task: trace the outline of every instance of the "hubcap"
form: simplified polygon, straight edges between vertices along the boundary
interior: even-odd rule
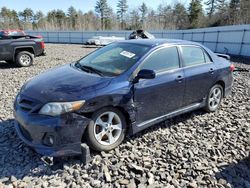
[[[214,88],[209,97],[209,105],[211,109],[216,109],[218,106],[221,100],[222,94],[222,92],[220,88]]]
[[[94,135],[96,139],[100,144],[105,145],[111,145],[115,143],[119,138],[121,134],[122,130],[122,125],[120,117],[115,113],[113,112],[106,112],[97,117],[94,126]]]
[[[28,65],[30,64],[31,59],[29,55],[23,54],[20,58],[20,60],[22,64],[27,66]]]

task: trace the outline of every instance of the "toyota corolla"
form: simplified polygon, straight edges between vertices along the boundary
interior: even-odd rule
[[[78,61],[52,69],[35,77],[24,85],[15,100],[14,105],[15,126],[18,134],[25,143],[32,147],[39,153],[46,156],[68,156],[81,154],[81,143],[85,142],[93,149],[99,151],[108,151],[116,147],[123,141],[126,134],[134,134],[146,128],[164,120],[187,112],[202,108],[209,112],[213,112],[218,109],[223,98],[230,94],[233,81],[232,73],[234,66],[226,59],[220,57],[205,47],[197,43],[182,40],[146,39],[124,41],[110,44],[95,51]]]

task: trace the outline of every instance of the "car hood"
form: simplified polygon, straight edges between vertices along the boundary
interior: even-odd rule
[[[102,77],[98,75],[90,73],[85,72],[74,67],[70,64],[62,66],[50,70],[35,77],[26,83],[23,87],[21,91],[21,95],[38,100],[45,103],[49,102],[70,101],[82,100],[94,95],[98,89],[106,87],[110,82],[112,78],[108,77]]]

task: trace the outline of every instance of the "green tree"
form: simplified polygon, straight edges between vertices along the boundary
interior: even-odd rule
[[[2,7],[1,10],[0,14],[2,18],[3,22],[3,27],[6,28],[10,28],[11,18],[11,14],[12,16],[11,11],[11,10],[5,7]]]
[[[47,15],[47,20],[49,24],[50,29],[57,29],[56,24],[57,23],[56,16],[56,10],[52,10],[48,12]]]
[[[240,16],[242,19],[240,24],[249,24],[250,22],[250,1],[248,0],[241,0],[240,2],[241,16]]]
[[[90,11],[84,14],[85,23],[84,27],[85,25],[85,30],[98,30],[99,28],[98,24],[95,23],[98,23],[98,19],[94,12],[92,11]]]
[[[56,9],[56,13],[55,16],[57,25],[61,31],[63,28],[64,30],[63,26],[64,28],[64,24],[66,19],[66,15],[62,10],[58,9],[57,11]],[[74,24],[73,27],[74,29]]]
[[[23,11],[19,12],[19,16],[22,22],[23,27],[24,31],[26,29],[32,29],[33,24],[31,23],[35,20],[33,20],[34,16],[34,13],[32,9],[28,8],[24,9]]]
[[[111,30],[112,28],[112,22],[113,22],[115,21],[111,19],[112,15],[113,15],[113,11],[111,7],[108,7],[104,21],[104,26],[105,30]]]
[[[76,30],[77,23],[78,19],[78,14],[76,10],[73,6],[69,7],[68,12],[67,16],[68,15],[70,27],[74,30]],[[61,14],[60,14],[61,16],[63,15]]]
[[[14,29],[15,28],[20,28],[21,24],[20,26],[19,16],[18,18],[18,13],[14,10],[12,10],[11,13],[11,18],[12,26],[10,26]]]
[[[125,14],[126,14],[128,9],[127,0],[119,0],[117,6],[118,10],[117,8],[117,16],[119,21],[120,21],[122,31],[125,27],[125,18],[124,20]]]
[[[104,30],[105,22],[105,20],[108,16],[108,14],[110,10],[108,5],[107,0],[98,0],[96,3],[95,10],[99,15],[101,19],[101,29]]]
[[[208,7],[205,9],[209,12],[208,13],[209,18],[211,18],[211,17],[214,13],[216,9],[216,7],[217,1],[215,0],[209,0],[206,2],[205,3]]]
[[[159,24],[161,27],[161,29],[173,29],[174,27],[173,11],[170,5],[166,4],[160,4],[158,8],[159,18]]]
[[[45,21],[46,23],[43,12],[42,11],[38,11],[34,14],[33,23],[33,28],[38,29],[45,29],[45,23],[46,25]]]
[[[141,6],[140,5],[139,10],[141,13],[141,20],[140,20],[142,28],[143,27],[145,27],[145,23],[147,14],[148,13],[148,9],[147,5],[143,2]]]
[[[186,9],[184,5],[180,3],[177,3],[174,7],[173,12],[173,16],[176,29],[184,29],[188,27],[188,14]]]
[[[140,17],[138,9],[135,9],[131,11],[130,14],[130,25],[129,29],[135,30],[136,29],[141,29]]]
[[[27,22],[31,22],[33,19],[34,13],[32,9],[28,8],[25,8],[27,9],[23,9],[25,10],[19,14],[23,19],[23,21],[27,23]]]
[[[188,10],[189,12],[189,20],[191,28],[196,28],[200,26],[199,24],[199,20],[203,13],[202,5],[200,0],[191,0]]]
[[[42,11],[37,11],[39,12],[36,12],[34,16],[34,20],[38,21],[44,18],[44,15]]]
[[[240,0],[231,0],[229,4],[229,24],[238,24],[239,20],[240,12]]]
[[[155,29],[159,29],[158,18],[158,16],[155,10],[152,9],[148,11],[147,22],[147,24],[148,28],[146,29],[154,28]]]

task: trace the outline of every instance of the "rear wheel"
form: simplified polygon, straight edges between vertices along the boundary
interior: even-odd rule
[[[99,110],[93,114],[91,119],[93,120],[87,128],[86,137],[87,137],[87,141],[90,147],[95,150],[98,151],[108,151],[113,149],[119,145],[124,139],[126,131],[126,121],[124,115],[117,109],[111,107],[107,107],[100,110]]]
[[[217,84],[215,85],[211,88],[207,97],[205,110],[209,112],[213,112],[217,110],[219,107],[223,97],[223,89],[221,85]]]
[[[16,64],[21,67],[28,67],[32,65],[34,60],[34,55],[31,53],[26,51],[23,51],[19,52],[16,56]]]

